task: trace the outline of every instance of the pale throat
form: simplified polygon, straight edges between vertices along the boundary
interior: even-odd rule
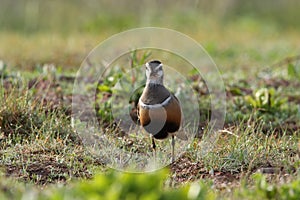
[[[163,85],[163,81],[164,75],[162,70],[159,71],[155,73],[146,73],[146,75],[147,79],[146,84],[152,84]]]
[[[153,78],[147,78],[146,84],[149,85],[147,84],[152,84],[163,85],[163,77],[157,77]]]

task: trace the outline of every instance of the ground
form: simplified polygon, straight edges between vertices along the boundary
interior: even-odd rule
[[[167,188],[182,188],[194,182],[200,182],[201,187],[205,186],[219,197],[237,198],[236,193],[244,198],[257,188],[269,195],[280,193],[281,188],[295,189],[299,182],[300,132],[300,67],[299,49],[300,45],[299,30],[291,28],[281,29],[275,25],[249,17],[241,17],[224,24],[218,24],[214,18],[205,19],[195,27],[188,25],[178,29],[203,45],[216,64],[224,82],[226,97],[226,115],[224,127],[218,131],[216,139],[208,153],[203,153],[203,143],[209,134],[208,124],[210,113],[210,95],[205,82],[197,73],[191,72],[187,77],[195,92],[200,95],[199,104],[201,119],[197,127],[197,134],[185,151],[175,162],[166,166],[169,171],[163,181]],[[71,107],[72,97],[79,103],[85,104],[87,98],[81,94],[73,94],[73,87],[76,73],[85,57],[97,44],[118,31],[110,29],[104,33],[76,32],[68,35],[52,32],[41,32],[30,34],[6,31],[0,31],[0,97],[0,169],[1,173],[0,196],[16,197],[13,191],[19,191],[23,194],[26,187],[33,187],[33,192],[42,188],[62,187],[67,188],[85,179],[92,180],[99,174],[111,173],[105,159],[94,155],[87,150],[78,134],[71,125]],[[98,80],[96,98],[100,104],[96,105],[97,119],[102,126],[107,137],[120,148],[147,154],[153,153],[147,136],[137,137],[119,130],[115,123],[111,123],[107,115],[112,94],[113,83],[109,81],[111,77],[106,80]],[[142,53],[128,55],[126,66],[131,67],[135,64],[144,62],[147,57]],[[124,174],[119,180],[115,173],[101,177],[122,182]],[[91,80],[86,80],[86,87],[91,87]],[[131,101],[134,110],[136,95]],[[263,174],[263,178],[257,178],[257,174]],[[88,117],[89,110],[82,117]],[[119,78],[120,72],[114,75]]]

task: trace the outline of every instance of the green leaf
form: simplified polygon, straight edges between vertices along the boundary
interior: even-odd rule
[[[111,90],[109,86],[105,85],[99,85],[98,87],[99,91],[104,92],[111,92]]]
[[[295,65],[291,63],[289,63],[288,66],[288,75],[294,78],[298,76]]]
[[[231,89],[230,87],[230,92],[234,95],[242,95],[243,94],[240,88],[236,87],[232,87]]]
[[[258,106],[257,103],[251,96],[247,95],[248,96],[245,96],[246,103],[247,102],[254,107],[257,107]]]

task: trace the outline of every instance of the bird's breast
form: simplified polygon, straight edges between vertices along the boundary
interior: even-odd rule
[[[158,106],[160,104],[154,104],[157,106],[152,107],[143,106],[139,105],[139,115],[140,123],[147,132],[151,134],[156,138],[158,139],[162,139],[168,136],[168,133],[172,133],[177,131],[179,129],[181,122],[181,110],[180,105],[178,101],[174,96],[170,94],[171,96],[170,100],[165,104],[161,104],[161,106]]]

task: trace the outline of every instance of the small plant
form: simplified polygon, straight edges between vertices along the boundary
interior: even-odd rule
[[[288,63],[288,68],[287,66],[288,74],[289,76],[296,79],[300,80],[300,69],[299,67],[300,65],[295,64],[291,63]]]
[[[70,125],[69,117],[65,115],[63,110],[54,110],[50,111],[47,106],[51,106],[45,104],[41,101],[34,98],[34,92],[25,88],[13,88],[9,91],[3,92],[5,89],[0,87],[0,134],[2,134],[2,139],[7,142],[14,144],[16,143],[29,142],[30,140],[34,140],[38,137],[46,138],[49,137],[59,137],[73,142],[78,139],[75,135],[71,129]],[[67,125],[62,126],[58,123],[65,122]],[[3,144],[0,149],[5,146]]]
[[[176,189],[164,188],[164,183],[167,178],[168,174],[166,170],[161,170],[155,173],[137,174],[133,174],[123,173],[112,171],[106,174],[100,174],[95,177],[92,181],[87,181],[76,185],[72,189],[60,191],[56,192],[55,196],[60,197],[59,199],[66,198],[65,197],[81,199],[90,199],[94,198],[99,199],[147,199],[151,200],[166,199],[175,199],[173,200],[182,199],[215,199],[214,195],[208,186],[202,182],[184,186]]]
[[[120,77],[122,77],[122,74],[120,73],[115,73],[108,76],[103,80],[102,79],[102,83],[97,86],[97,97],[96,95],[97,102],[96,106],[97,112],[98,117],[102,122],[109,123],[112,121],[111,108],[112,99],[111,98],[113,91],[113,89],[112,89],[115,85]]]
[[[0,79],[5,79],[8,75],[7,69],[7,65],[1,60],[0,61]]]
[[[269,130],[269,134],[265,134],[263,130],[266,123],[260,121],[258,118],[256,120],[248,124],[241,122],[234,129],[222,131],[219,135],[216,136],[215,143],[208,143],[201,147],[201,151],[196,153],[197,159],[202,161],[207,169],[212,169],[216,171],[227,171],[235,173],[239,173],[242,171],[252,171],[263,166],[279,166],[283,168],[288,169],[294,166],[296,162],[286,163],[286,158],[292,159],[296,151],[297,153],[297,143],[296,137],[291,137],[286,135],[278,136],[274,134]],[[212,149],[205,155],[201,152],[207,150],[204,148],[210,148]],[[208,135],[204,135],[205,138]]]
[[[252,175],[252,177],[255,182],[255,187],[252,189],[248,189],[247,183],[246,185],[245,183],[240,191],[235,190],[236,196],[235,194],[235,199],[263,199],[261,200],[268,199],[280,199],[291,200],[295,200],[300,198],[300,181],[299,179],[291,182],[291,183],[284,185],[279,185],[281,184],[276,185],[274,184],[268,183],[266,176],[263,175],[259,173]]]
[[[245,97],[246,102],[248,103],[255,108],[258,109],[263,112],[271,112],[280,110],[281,106],[287,102],[287,99],[279,96],[276,93],[275,89],[273,88],[267,89],[269,88],[261,88],[254,92],[254,93],[252,96],[248,95]]]
[[[297,123],[298,119],[297,114],[298,110],[297,109],[297,105],[293,104],[292,102],[288,102],[287,97],[283,96],[273,88],[262,88],[253,92],[253,94],[245,96],[244,99],[245,103],[248,104],[246,108],[246,112],[248,113],[248,121],[249,120],[257,119],[264,123],[264,130],[268,132],[270,130],[281,130],[280,133],[284,130],[289,129],[289,131],[294,131],[289,127],[289,123],[283,123],[286,122],[290,122]]]
[[[133,91],[136,86],[136,83],[142,81],[137,76],[135,68],[144,64],[151,54],[150,52],[144,52],[138,53],[138,50],[133,50],[130,56],[130,61],[129,63],[131,71],[129,73],[125,70],[129,68],[116,66],[111,70],[106,72],[108,73],[103,80],[101,80],[97,87],[97,97],[96,107],[99,120],[105,124],[109,124],[113,123],[112,109],[111,106],[113,100],[112,95],[126,97],[130,91]],[[136,104],[142,90],[137,90],[132,96],[128,98],[129,103],[136,102]],[[123,107],[127,105],[119,105],[115,102],[114,106],[118,106]],[[120,86],[119,88],[115,88],[115,86],[118,82]]]

